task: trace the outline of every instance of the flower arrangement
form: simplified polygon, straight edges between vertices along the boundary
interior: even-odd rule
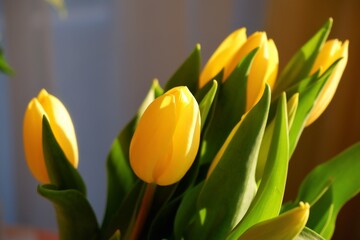
[[[31,172],[40,183],[37,189],[39,194],[52,202],[56,211],[60,239],[230,239],[330,239],[334,231],[336,218],[342,206],[360,191],[360,143],[356,144],[332,159],[320,165],[310,172],[301,185],[298,196],[293,202],[283,203],[289,161],[304,128],[316,120],[331,101],[346,65],[348,52],[348,41],[327,40],[333,21],[329,19],[312,38],[301,47],[278,76],[278,53],[274,41],[268,38],[264,32],[257,32],[247,37],[245,28],[234,31],[219,46],[200,72],[200,45],[196,46],[190,55],[162,88],[158,82],[154,81],[136,116],[124,127],[112,144],[106,161],[108,183],[106,211],[100,225],[86,197],[86,187],[77,169],[78,161],[77,139],[70,115],[59,99],[43,90],[29,104],[24,117],[23,135],[26,160]]]

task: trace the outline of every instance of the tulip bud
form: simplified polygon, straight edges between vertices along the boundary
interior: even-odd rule
[[[277,217],[259,223],[253,226],[247,230],[244,234],[240,236],[239,240],[256,239],[268,240],[289,239],[293,239],[300,234],[303,228],[304,228],[309,216],[310,208],[309,204],[307,203],[300,202],[299,206],[282,214]]]
[[[251,66],[247,82],[247,94],[246,111],[250,110],[251,107],[255,105],[260,98],[263,92],[265,87],[265,83],[268,83],[271,89],[273,88],[275,81],[277,73],[278,67],[278,62],[279,62],[277,49],[272,39],[268,40],[265,32],[256,32],[248,38],[246,42],[237,53],[232,60],[227,70],[225,70],[225,75],[227,76],[231,74],[231,73],[243,58],[253,50],[256,48],[259,48],[253,60],[252,66]]]
[[[224,68],[229,65],[230,62],[236,53],[246,41],[246,28],[240,28],[229,35],[219,46],[212,55],[205,66],[200,76],[199,82],[200,88],[202,87],[215,76]],[[228,77],[224,75],[224,79]]]
[[[188,170],[192,164],[196,156],[198,150],[200,138],[200,114],[199,107],[195,99],[187,87],[175,87],[154,100],[147,108],[140,119],[132,139],[130,146],[130,164],[135,173],[139,178],[148,183],[155,183],[159,185],[170,185],[180,180]]]
[[[345,41],[342,45],[342,42],[336,39],[326,42],[318,55],[316,60],[313,66],[311,73],[312,74],[319,70],[321,74],[331,66],[336,60],[341,59],[337,64],[322,90],[312,109],[308,119],[305,126],[307,126],[314,122],[323,112],[326,108],[332,99],[334,95],[342,75],[347,63],[348,57],[348,48],[349,42]]]
[[[254,58],[249,74],[247,82],[247,105],[246,110],[248,110],[253,106],[254,106],[261,96],[265,87],[265,83],[269,84],[271,89],[274,85],[277,74],[279,61],[277,49],[272,39],[268,40],[265,32],[256,32],[247,39],[245,33],[246,29],[242,28],[234,32],[227,37],[213,54],[208,62],[205,66],[200,76],[200,87],[202,87],[213,77],[220,72],[221,69],[224,69],[223,81],[225,81],[244,57],[256,48],[259,48]]]
[[[78,164],[78,147],[74,127],[69,114],[65,107],[59,99],[49,93],[44,89],[42,89],[37,97],[32,99],[29,103],[26,110],[23,123],[23,139],[25,155],[29,169],[35,178],[42,183],[50,183],[49,179],[43,153],[42,138],[42,120],[43,116],[46,116],[57,141],[70,163],[76,168]]]

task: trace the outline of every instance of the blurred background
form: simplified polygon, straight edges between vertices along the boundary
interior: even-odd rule
[[[273,38],[279,50],[281,69],[298,48],[315,33],[329,17],[333,17],[334,23],[330,38],[350,39],[349,61],[334,100],[318,121],[306,129],[290,164],[286,200],[295,198],[301,180],[316,165],[327,160],[360,139],[360,70],[356,59],[360,54],[360,30],[358,26],[360,19],[360,0],[320,0],[316,1],[304,0],[223,0],[173,1],[157,0],[153,1],[79,0],[65,0],[67,8],[67,18],[62,18],[43,0],[0,0],[0,32],[7,59],[17,73],[10,78],[0,74],[0,216],[5,223],[49,229],[56,229],[55,215],[51,204],[36,193],[37,183],[29,173],[24,158],[22,142],[22,122],[24,111],[30,99],[36,96],[43,87],[63,101],[72,116],[78,139],[80,155],[79,169],[87,185],[89,199],[100,221],[104,213],[106,190],[105,160],[111,143],[121,129],[135,113],[154,77],[164,83],[194,48],[196,43],[201,43],[203,64],[223,38],[237,28],[246,26],[248,35],[256,31],[266,31],[269,38]],[[350,201],[343,209],[339,217],[334,239],[360,239],[360,196]]]

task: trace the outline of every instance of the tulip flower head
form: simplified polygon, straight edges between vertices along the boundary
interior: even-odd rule
[[[301,231],[305,226],[309,217],[310,209],[310,204],[301,202],[300,201],[299,206],[280,215],[274,218],[256,224],[250,228],[242,235],[237,239],[241,240],[260,239],[268,240],[289,239],[295,239],[296,235],[297,237]]]
[[[247,111],[257,103],[261,96],[263,92],[265,87],[265,83],[268,83],[271,89],[273,88],[277,74],[278,66],[278,62],[279,62],[277,49],[272,39],[268,40],[265,32],[256,32],[248,38],[246,42],[234,57],[231,62],[227,73],[225,70],[225,75],[230,75],[231,73],[243,58],[253,50],[258,47],[258,50],[255,56],[248,76],[247,85],[247,98],[246,107]]]
[[[201,89],[204,85],[214,77],[223,69],[224,69],[223,81],[225,81],[245,56],[256,48],[259,48],[254,58],[249,74],[247,82],[247,105],[246,109],[249,110],[260,99],[265,87],[265,83],[269,84],[270,88],[273,88],[277,74],[279,61],[278,52],[274,42],[272,39],[268,40],[265,32],[256,32],[247,38],[246,37],[246,28],[242,28],[235,31],[226,38],[220,45],[211,57],[201,73],[199,83]]]
[[[188,170],[192,164],[196,156],[198,150],[200,138],[200,114],[199,107],[195,99],[187,87],[175,87],[154,100],[147,108],[140,119],[132,139],[130,146],[130,164],[135,173],[139,178],[148,183],[155,183],[159,185],[170,185],[180,180]]]
[[[347,40],[343,43],[337,39],[333,39],[326,42],[320,52],[313,66],[311,73],[312,74],[319,70],[321,74],[337,60],[341,58],[341,59],[336,66],[331,75],[324,86],[313,108],[307,121],[306,126],[307,126],[314,122],[323,112],[329,104],[333,97],[335,93],[340,80],[347,63],[348,57],[348,47],[349,43]]]
[[[199,81],[200,88],[202,87],[215,76],[223,69],[226,69],[232,59],[246,41],[246,28],[240,28],[229,35],[219,46],[212,55],[204,67],[203,71],[201,73]],[[224,80],[228,75],[223,77]]]
[[[42,136],[42,120],[43,116],[46,116],[57,141],[70,163],[76,168],[78,164],[78,147],[74,127],[69,114],[65,107],[59,99],[49,93],[43,88],[35,99],[34,97],[29,103],[26,110],[23,123],[23,138],[25,157],[29,168],[34,177],[41,183],[50,183],[49,179],[43,153]]]

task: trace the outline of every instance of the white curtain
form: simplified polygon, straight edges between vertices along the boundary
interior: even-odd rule
[[[44,88],[61,99],[67,107],[73,119],[78,139],[80,154],[79,169],[87,185],[89,199],[100,221],[105,207],[106,185],[105,159],[112,141],[124,125],[135,113],[153,79],[158,78],[163,84],[193,49],[196,43],[201,43],[204,63],[215,48],[226,35],[238,27],[247,26],[249,33],[262,29],[263,23],[264,0],[246,1],[225,0],[173,1],[158,0],[154,1],[76,0],[67,0],[68,18],[62,19],[42,0],[3,0],[0,14],[1,24],[1,32],[5,41],[6,52],[10,62],[17,74],[9,79],[0,76],[0,118],[1,122],[0,149],[0,205],[2,209],[2,217],[7,223],[26,225],[45,228],[56,228],[55,216],[51,204],[36,193],[37,183],[29,173],[24,158],[22,144],[22,118],[28,101]]]

